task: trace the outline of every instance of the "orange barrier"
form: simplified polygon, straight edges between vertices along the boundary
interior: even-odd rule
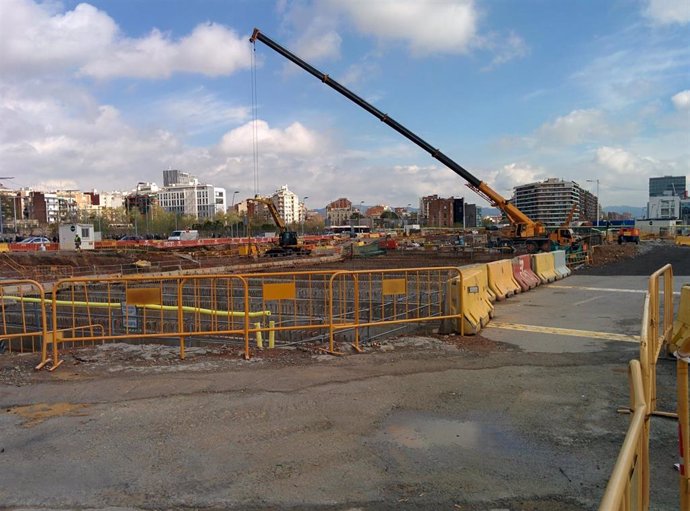
[[[627,434],[608,483],[598,511],[624,511],[645,510],[649,509],[649,479],[645,475],[645,469],[649,464],[649,450],[648,410],[645,403],[644,388],[640,365],[636,359],[629,362],[630,407],[633,412]]]
[[[458,310],[448,310],[444,301],[446,287],[448,280],[457,280],[462,284],[462,275],[460,269],[451,267],[346,271],[339,271],[332,275],[329,281],[329,347],[327,351],[334,354],[338,353],[335,347],[335,335],[339,332],[349,331],[354,332],[353,349],[360,351],[360,332],[363,327],[368,329],[434,321],[450,320],[455,326],[457,333],[463,334],[462,312]]]
[[[512,259],[512,263],[513,277],[520,286],[523,291],[527,291],[541,284],[540,280],[532,270],[531,265],[531,255],[522,255]]]
[[[234,275],[222,276],[76,278],[58,280],[53,287],[53,297],[51,305],[52,327],[48,333],[52,344],[52,371],[62,363],[59,354],[61,345],[111,341],[160,339],[165,340],[178,339],[180,344],[180,358],[184,358],[185,338],[214,336],[235,337],[245,345],[245,357],[249,357],[248,341],[249,335],[249,318],[264,315],[263,311],[251,312],[247,309],[248,297],[247,285],[242,277]],[[72,332],[73,336],[67,337],[64,332]]]
[[[555,270],[553,255],[549,253],[532,254],[533,271],[539,278],[543,284],[549,283],[559,279],[559,277]]]
[[[663,346],[677,340],[673,335],[673,274],[671,265],[667,264],[650,276],[643,311],[640,341],[640,361],[631,360],[631,369],[639,366],[639,383],[636,375],[631,382],[631,395],[636,396],[629,410],[634,412],[630,427],[599,509],[603,511],[619,511],[648,510],[650,506],[650,474],[649,453],[651,416],[656,415],[679,419],[679,440],[681,456],[680,471],[680,509],[690,510],[690,482],[687,471],[690,460],[687,442],[690,433],[688,411],[688,363],[677,361],[678,414],[657,411],[656,365]],[[690,320],[690,291],[687,304],[680,309],[686,309]]]
[[[512,265],[510,260],[506,259],[498,261],[494,261],[486,264],[489,287],[496,296],[496,299],[500,301],[517,293],[521,292],[521,288],[517,281],[513,277]]]
[[[681,509],[688,509],[690,505],[690,419],[688,407],[689,396],[688,365],[685,361],[678,360],[676,364],[677,376],[677,411],[678,419],[680,462],[679,481]],[[686,353],[690,350],[690,283],[682,286],[677,316],[674,326],[672,341],[673,349]]]
[[[21,280],[6,280],[0,281],[0,318],[2,322],[0,336],[0,352],[4,351],[24,353],[42,351],[42,361],[47,359],[46,342],[45,343],[48,327],[45,303],[45,292],[41,284],[33,280],[23,279]]]
[[[675,244],[681,246],[690,246],[690,236],[683,236],[679,235],[675,237]]]

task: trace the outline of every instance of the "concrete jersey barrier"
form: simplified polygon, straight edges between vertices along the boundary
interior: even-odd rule
[[[554,259],[552,253],[541,253],[532,255],[533,271],[539,278],[543,284],[549,283],[559,279],[559,275],[555,272]]]
[[[487,325],[493,315],[494,308],[491,301],[488,283],[486,265],[474,265],[460,268],[462,279],[462,287],[457,277],[449,280],[446,289],[446,302],[445,313],[449,315],[456,314],[460,311],[462,313],[463,331],[464,335],[477,335],[483,327]],[[452,320],[443,320],[439,329],[440,333],[458,332],[458,325],[453,324]]]
[[[531,259],[531,255],[522,255],[512,259],[513,276],[522,289],[522,291],[527,291],[541,284],[541,280],[537,276],[532,270]]]
[[[566,253],[564,250],[552,251],[554,262],[554,267],[555,271],[561,278],[565,278],[571,274],[571,270],[567,267],[566,258]]]
[[[500,301],[517,293],[521,292],[521,288],[517,281],[513,277],[512,265],[511,260],[505,259],[506,260],[494,261],[486,264],[488,279],[488,285],[490,290],[496,295],[496,299]]]

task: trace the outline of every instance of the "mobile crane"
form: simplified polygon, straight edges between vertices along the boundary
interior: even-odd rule
[[[504,213],[510,223],[508,227],[500,232],[501,239],[499,244],[516,245],[525,245],[528,251],[550,250],[550,241],[545,226],[540,222],[534,221],[494,190],[486,183],[480,180],[449,157],[387,115],[383,113],[342,85],[304,61],[263,34],[259,29],[255,28],[249,42],[254,43],[258,40],[320,80],[327,85],[359,106],[426,151],[433,157],[467,181],[467,186]]]
[[[280,215],[275,205],[271,199],[257,195],[252,199],[248,200],[265,205],[279,230],[278,245],[271,248],[265,252],[265,255],[271,257],[279,257],[296,255],[303,256],[308,256],[312,250],[298,242],[298,234],[294,231],[289,231],[284,221]]]

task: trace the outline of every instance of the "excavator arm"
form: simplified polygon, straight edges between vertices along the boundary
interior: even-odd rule
[[[364,100],[342,85],[304,61],[263,34],[256,27],[249,41],[253,43],[258,40],[320,80],[325,84],[350,100],[426,151],[437,160],[467,181],[468,186],[503,212],[514,227],[516,236],[524,238],[543,235],[546,231],[542,224],[534,221],[505,199],[501,195],[442,152],[402,125]]]
[[[285,223],[272,200],[264,197],[256,196],[251,200],[253,201],[265,205],[269,211],[276,225],[281,233],[286,232],[287,228]]]

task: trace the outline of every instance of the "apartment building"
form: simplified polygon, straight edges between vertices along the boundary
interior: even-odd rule
[[[548,227],[555,227],[561,225],[565,221],[574,205],[578,205],[573,220],[596,220],[598,212],[598,199],[587,191],[583,189],[574,181],[566,181],[555,178],[550,178],[544,181],[532,183],[515,187],[511,202],[532,220],[542,222]]]
[[[277,209],[279,214],[287,225],[300,222],[302,219],[300,203],[296,194],[290,191],[287,185],[283,185],[273,194],[271,198]]]
[[[339,198],[326,206],[326,223],[330,226],[349,225],[353,212],[352,203],[346,198]]]

